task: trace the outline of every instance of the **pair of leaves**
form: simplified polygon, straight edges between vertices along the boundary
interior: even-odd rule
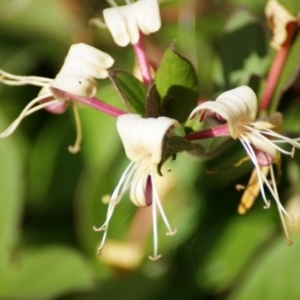
[[[176,119],[180,122],[184,122],[187,118],[192,109],[196,106],[198,98],[199,90],[198,80],[194,68],[190,62],[177,53],[173,46],[166,50],[161,63],[156,73],[155,84],[151,83],[148,89],[137,79],[132,74],[119,70],[110,71],[110,77],[123,100],[130,111],[148,117],[157,117],[161,115]]]

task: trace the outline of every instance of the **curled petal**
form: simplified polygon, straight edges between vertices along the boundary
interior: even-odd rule
[[[95,95],[97,88],[97,83],[95,78],[106,78],[108,74],[107,68],[111,67],[114,62],[111,56],[91,46],[81,43],[72,45],[65,60],[64,64],[59,72],[51,84],[50,87],[56,88],[76,95],[87,97],[92,97]]]
[[[255,94],[252,89],[247,86],[242,86],[223,93],[214,101],[209,101],[202,103],[192,111],[191,116],[195,115],[197,112],[202,111],[208,110],[212,111],[217,114],[223,118],[227,121],[230,134],[234,139],[238,138],[238,126],[244,123],[250,123],[255,120],[257,112],[257,99]]]
[[[147,35],[151,33],[155,32],[159,30],[161,26],[161,22],[158,1],[156,0],[141,0],[127,5],[108,8],[103,11],[104,19],[111,33],[116,44],[123,47],[128,45],[129,43],[134,44],[138,43],[139,37],[139,31]]]
[[[176,120],[167,117],[151,118],[144,119],[140,116],[135,114],[125,114],[118,117],[117,122],[117,129],[123,143],[127,157],[133,161],[138,161],[142,158],[148,157],[148,160],[153,164],[157,164],[161,161],[162,151],[162,143],[165,135],[169,128],[173,126],[176,127],[180,126]]]
[[[266,5],[265,12],[269,26],[273,31],[273,36],[271,42],[271,46],[277,50],[281,48],[288,39],[288,25],[292,23],[298,23],[299,20],[287,11],[284,6],[280,5],[277,0],[269,0]]]

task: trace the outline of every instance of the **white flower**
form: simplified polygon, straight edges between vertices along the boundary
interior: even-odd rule
[[[19,86],[28,84],[42,87],[38,97],[32,100],[23,110],[19,116],[5,131],[0,134],[0,138],[4,138],[12,134],[22,120],[22,119],[38,110],[45,108],[55,113],[59,113],[63,112],[66,105],[66,100],[72,99],[60,99],[60,96],[55,94],[53,88],[59,89],[72,94],[85,97],[91,97],[95,95],[97,90],[97,83],[95,78],[99,79],[106,78],[108,74],[107,68],[111,67],[114,62],[111,56],[93,47],[86,44],[81,43],[72,45],[66,57],[63,65],[60,71],[54,79],[34,76],[18,76],[0,70],[0,82],[10,85]]]
[[[113,7],[105,9],[103,12],[104,19],[107,26],[111,33],[116,44],[123,47],[128,45],[129,43],[134,44],[138,42],[140,34],[140,30],[143,34],[148,35],[159,30],[161,26],[160,12],[159,9],[158,0],[139,0],[136,2],[125,5]]]
[[[273,31],[272,39],[270,43],[273,48],[277,50],[281,49],[282,46],[286,43],[288,36],[288,30],[292,30],[287,27],[293,23],[297,26],[299,22],[299,17],[294,16],[282,5],[276,0],[268,0],[265,9],[265,13],[269,25]]]
[[[255,167],[262,196],[267,208],[271,205],[266,197],[264,189],[265,184],[275,200],[282,218],[282,213],[293,219],[286,211],[280,202],[277,190],[275,177],[272,165],[280,153],[293,156],[295,147],[300,149],[300,145],[297,141],[284,136],[275,131],[281,128],[282,119],[281,114],[277,113],[268,117],[256,120],[257,110],[257,99],[255,94],[252,89],[246,86],[242,86],[223,93],[214,101],[208,101],[201,104],[192,111],[191,117],[200,112],[205,115],[208,110],[214,112],[222,120],[227,122],[230,134],[233,139],[239,139]],[[278,146],[281,143],[288,143],[293,146],[291,151],[285,150]],[[270,167],[271,184],[267,178],[268,173],[264,169],[265,165]]]
[[[124,146],[127,157],[132,161],[124,172],[110,199],[106,220],[102,226],[98,229],[94,227],[95,231],[105,231],[97,253],[101,253],[106,237],[109,223],[115,207],[119,202],[126,191],[130,188],[130,199],[135,205],[141,207],[152,206],[153,231],[154,245],[154,256],[149,258],[154,260],[159,258],[158,252],[157,221],[157,211],[158,209],[168,230],[167,235],[172,235],[177,231],[172,231],[161,204],[157,189],[155,183],[155,178],[157,170],[157,166],[161,160],[162,156],[162,143],[165,135],[170,128],[179,126],[178,121],[166,117],[152,118],[145,119],[138,115],[132,114],[125,114],[118,117],[117,122],[117,129]]]

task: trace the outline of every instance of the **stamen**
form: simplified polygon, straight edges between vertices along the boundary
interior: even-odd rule
[[[275,135],[275,133],[275,132],[270,131],[263,133],[265,132],[258,131],[258,130],[248,126],[244,126],[250,131],[251,131],[251,134],[256,135],[254,136],[258,137],[263,140],[268,144],[270,145],[280,152],[285,154],[288,155],[292,155],[292,153],[291,151],[287,151],[276,145],[273,140],[271,140],[264,135],[265,134],[271,135],[270,132],[274,134],[273,136],[279,137],[278,136],[278,134]],[[284,137],[280,135],[279,135],[280,137]],[[287,141],[289,140],[287,137]],[[300,143],[299,146],[300,148]]]
[[[103,22],[105,21],[99,18],[91,18],[89,21],[89,25],[94,25],[100,28],[107,28],[107,26],[105,22]]]
[[[161,256],[162,255],[158,255],[158,240],[157,223],[157,208],[155,204],[155,202],[152,206],[152,214],[153,232],[153,240],[154,254],[153,256],[149,256],[149,259],[153,261],[158,260]]]
[[[157,205],[158,208],[164,222],[168,230],[169,231],[165,234],[168,235],[174,235],[177,233],[177,229],[175,228],[172,230],[169,222],[167,218],[163,208],[161,204],[160,200],[156,187],[155,183],[156,182],[152,183],[153,189],[153,193],[154,205]],[[152,167],[151,177],[154,182],[155,180],[153,177],[153,169]]]
[[[76,139],[74,145],[68,147],[69,152],[73,154],[75,154],[79,152],[80,151],[80,147],[82,140],[82,128],[79,114],[78,107],[76,102],[73,102],[73,106],[72,104],[76,130]]]
[[[52,83],[53,79],[45,78],[46,77],[30,76],[24,76],[14,75],[6,72],[0,69],[0,75],[1,73],[0,81],[5,84],[10,85],[17,86],[21,85],[25,85],[29,84],[30,85],[34,85],[38,86],[43,87],[47,84],[48,84]],[[7,78],[8,78],[8,80],[4,79]]]
[[[266,198],[265,192],[263,186],[263,182],[262,180],[260,171],[259,166],[257,162],[255,154],[249,142],[245,139],[244,135],[240,134],[240,141],[245,149],[250,158],[254,165],[257,171],[257,176],[259,183],[261,193],[264,201],[266,205],[266,207],[269,207],[270,205],[269,201]]]
[[[46,107],[56,103],[61,100],[54,100],[43,103],[32,108],[36,103],[38,103],[44,99],[49,97],[49,94],[45,94],[43,95],[38,97],[34,99],[27,105],[25,107],[17,118],[13,121],[9,127],[0,134],[0,138],[5,138],[9,136],[13,133],[24,118],[33,113]]]
[[[276,201],[278,210],[282,224],[286,238],[286,243],[289,247],[290,246],[294,243],[293,242],[290,238],[288,230],[286,224],[284,216],[282,212],[282,210],[280,206],[279,206],[277,202]],[[272,166],[271,167],[270,173],[271,175],[272,185],[274,186],[274,190],[275,194],[279,200],[278,191],[276,185],[276,183],[274,173]],[[293,218],[290,214],[289,217],[290,219],[293,223]]]
[[[93,229],[95,231],[104,231],[100,245],[98,248],[98,255],[100,255],[103,247],[106,240],[108,229],[109,222],[113,214],[115,206],[118,204],[122,197],[124,192],[128,189],[130,183],[130,179],[135,169],[135,162],[131,162],[125,170],[120,179],[118,184],[113,193],[110,200],[107,211],[106,219],[103,225],[102,226],[98,228],[94,226]]]

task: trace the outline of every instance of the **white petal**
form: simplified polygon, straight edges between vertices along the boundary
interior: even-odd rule
[[[149,175],[149,169],[147,173],[145,173],[145,172],[141,174],[134,174],[134,178],[131,185],[130,190],[130,199],[134,205],[138,206],[139,207],[143,207],[151,205],[151,203],[147,203],[145,195],[145,192],[147,179]]]
[[[106,24],[108,28],[111,33],[114,40],[116,44],[122,47],[126,46],[129,44],[130,40],[130,35],[127,28],[127,22],[120,9],[120,7],[111,7],[113,8],[108,8],[104,10],[103,11],[103,16]]]
[[[255,94],[252,89],[247,86],[242,86],[223,93],[214,101],[207,101],[201,104],[193,110],[190,116],[194,115],[198,112],[204,110],[210,110],[221,116],[227,120],[229,130],[232,138],[236,139],[238,136],[238,126],[244,123],[250,123],[255,120],[257,112],[257,99]]]
[[[155,32],[159,30],[161,26],[161,22],[158,1],[156,0],[140,0],[134,3],[122,6],[114,7],[106,9],[103,12],[104,19],[107,26],[111,33],[116,44],[123,47],[128,45],[129,43],[134,44],[138,42],[139,38],[139,30],[147,35],[151,33]]]
[[[136,17],[139,28],[143,33],[147,35],[154,32],[158,31],[160,29],[161,25],[160,13],[159,8],[158,1],[156,0],[141,0],[137,2],[136,2],[134,7],[135,11],[135,17]]]
[[[172,126],[179,127],[179,123],[175,120],[170,118],[165,117],[153,118],[149,118],[145,119],[138,115],[132,114],[125,114],[118,117],[117,122],[117,129],[123,143],[127,157],[133,161],[139,161],[143,157],[148,156],[152,163],[156,164],[160,162],[162,153],[162,145],[163,139],[168,129]]]
[[[91,97],[95,95],[97,88],[97,81],[93,78],[106,78],[108,74],[107,68],[111,66],[114,61],[111,56],[91,46],[82,43],[78,44],[72,45],[65,60],[64,64],[50,86],[77,95],[87,97]]]

